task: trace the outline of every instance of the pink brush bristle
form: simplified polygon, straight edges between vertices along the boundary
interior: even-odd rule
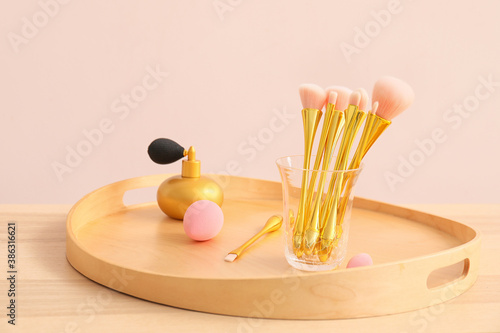
[[[330,91],[328,95],[328,103],[331,104],[335,105],[337,101],[338,95],[338,93],[334,91]]]
[[[367,91],[363,88],[359,88],[355,90],[360,93],[361,97],[359,105],[359,109],[365,111],[366,111],[366,107],[368,106],[369,100],[369,96]]]
[[[369,112],[372,113],[376,114],[378,107],[378,102],[374,102],[372,105],[372,110]]]
[[[337,93],[337,98],[335,106],[336,111],[337,110],[344,111],[347,107],[349,102],[349,98],[352,92],[349,88],[341,86],[331,86],[325,89],[328,94],[333,91]]]
[[[323,88],[317,85],[313,84],[303,84],[299,86],[299,93],[302,105],[305,110],[307,108],[321,110],[326,102],[326,98],[327,94]]]
[[[349,100],[349,104],[359,106],[361,99],[361,95],[359,91],[354,91],[350,96]]]
[[[408,84],[401,80],[396,78],[387,76],[388,77],[383,77],[376,82],[373,89],[372,98],[373,102],[378,102],[378,108],[376,114],[380,117],[389,121],[393,119],[409,107],[412,103],[414,99],[414,93],[412,89]]]

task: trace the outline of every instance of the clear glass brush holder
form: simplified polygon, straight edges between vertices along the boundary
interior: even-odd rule
[[[337,268],[345,258],[346,254],[353,197],[353,190],[362,168],[341,171],[304,169],[304,159],[303,155],[280,157],[276,162],[280,172],[282,181],[285,233],[285,258],[291,266],[298,269],[308,271],[322,271]],[[315,160],[315,156],[311,156],[311,166]]]

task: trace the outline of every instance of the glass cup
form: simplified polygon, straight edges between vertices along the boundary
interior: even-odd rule
[[[327,171],[308,169],[303,168],[304,157],[300,155],[279,158],[276,162],[280,172],[282,181],[285,233],[285,257],[291,266],[298,269],[308,271],[321,271],[334,269],[340,265],[344,259],[346,254],[349,226],[353,197],[353,190],[358,176],[362,169],[362,165],[357,169],[338,171]],[[311,161],[314,161],[315,156],[311,156]]]

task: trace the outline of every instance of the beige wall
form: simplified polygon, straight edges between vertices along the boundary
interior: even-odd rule
[[[356,189],[358,195],[394,203],[433,203],[498,202],[500,182],[498,174],[500,114],[500,1],[494,1],[312,1],[217,0],[197,1],[90,1],[2,1],[0,16],[2,38],[0,44],[1,132],[0,203],[73,203],[89,191],[114,181],[144,175],[180,171],[180,163],[162,167],[150,161],[146,153],[147,145],[156,137],[169,137],[186,146],[195,145],[205,172],[230,172],[243,176],[280,180],[274,160],[283,155],[302,154],[302,129],[297,85],[306,82],[364,88],[370,91],[375,81],[382,75],[393,75],[410,83],[415,90],[416,102],[406,113],[397,118],[366,158],[366,167]],[[73,156],[74,150],[87,156]]]

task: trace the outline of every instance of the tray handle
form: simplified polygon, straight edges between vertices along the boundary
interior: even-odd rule
[[[130,179],[123,181],[123,184],[120,184],[121,182],[116,183],[111,185],[117,185],[114,189],[120,201],[119,204],[124,207],[136,204],[144,203],[157,200],[155,196],[151,197],[149,192],[158,187],[163,181],[171,176],[171,173],[166,175],[150,176],[141,177]],[[144,200],[144,198],[148,198],[148,200]]]
[[[70,229],[77,229],[81,223],[77,221],[86,221],[96,219],[109,212],[127,209],[127,206],[124,202],[124,196],[126,192],[143,188],[157,186],[173,174],[163,174],[165,175],[146,176],[129,179],[113,183],[98,189],[88,194],[79,201],[69,212],[68,221],[73,221],[70,225]],[[78,219],[71,218],[71,216],[84,216],[84,218]]]
[[[426,268],[426,274],[422,274],[425,279],[424,284],[426,292],[429,294],[431,302],[430,306],[442,303],[459,295],[471,287],[477,278],[479,267],[479,254],[480,240],[478,234],[475,239],[459,248],[451,249],[447,251],[449,253],[442,253],[435,256],[430,264]],[[444,281],[437,284],[432,283],[431,276],[439,277],[440,270],[449,269],[453,266],[460,264],[463,263],[462,269],[458,274],[454,273],[451,278],[444,279]]]

